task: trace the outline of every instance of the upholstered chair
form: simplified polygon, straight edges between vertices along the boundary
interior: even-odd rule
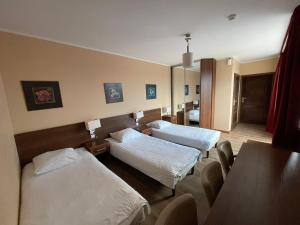
[[[216,161],[214,161],[205,166],[202,172],[201,180],[202,184],[203,187],[210,206],[211,207],[216,199],[218,194],[221,189],[224,182],[222,173],[222,169],[220,163]]]
[[[155,224],[156,225],[198,225],[197,208],[196,203],[194,197],[190,194],[183,194],[175,199],[164,208],[160,214],[158,219]]]
[[[234,158],[236,157],[233,153],[231,145],[232,144],[228,141],[224,141],[219,143],[218,142],[217,148],[217,152],[219,156],[220,160],[221,163],[224,171],[226,175],[229,173],[230,169],[232,166],[234,162]]]

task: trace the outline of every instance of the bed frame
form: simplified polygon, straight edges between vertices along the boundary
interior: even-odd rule
[[[52,128],[34,131],[24,133],[16,134],[15,137],[21,167],[32,161],[34,157],[45,152],[68,147],[78,148],[85,146],[85,144],[91,141],[89,132],[86,130],[84,122],[83,122]],[[96,129],[96,134],[99,139],[102,140],[109,137],[109,133],[118,131],[127,128],[136,128],[137,126],[132,113],[100,119],[101,121],[101,128]],[[144,117],[139,122],[139,126],[143,125],[156,120],[161,120],[161,108],[158,108],[144,111]],[[172,196],[175,196],[175,187],[172,191]],[[190,174],[194,174],[194,167],[193,167]]]
[[[63,148],[68,147],[78,148],[79,147],[83,147],[86,143],[91,141],[89,133],[86,129],[84,122],[77,123],[63,126],[40,130],[23,133],[15,135],[15,139],[17,147],[21,167],[32,161],[33,158],[38,155],[45,152]],[[132,113],[106,118],[101,119],[101,128],[96,129],[96,133],[99,139],[102,140],[109,137],[109,133],[113,132],[130,127],[131,128],[137,127]],[[156,109],[144,111],[144,117],[140,120],[140,125],[148,123],[152,121],[161,119],[161,109],[157,107]]]

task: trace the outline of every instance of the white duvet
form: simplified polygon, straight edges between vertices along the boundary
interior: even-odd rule
[[[147,201],[139,194],[122,180],[102,164],[92,155],[83,148],[77,150],[81,157],[78,161],[67,166],[41,175],[35,175],[32,163],[26,165],[23,170],[22,181],[22,196],[20,216],[20,225],[128,225],[137,220],[143,220],[145,216],[150,210]]]
[[[183,179],[190,170],[202,156],[201,152],[193,148],[182,146],[142,134],[137,137],[124,143],[119,142],[111,138],[105,139],[110,142],[110,153],[117,158],[121,160],[170,188],[174,189],[177,182]]]
[[[175,143],[196,148],[203,151],[207,151],[214,147],[214,146],[218,141],[220,138],[220,132],[215,130],[193,127],[180,125],[172,124],[168,126],[160,129],[158,129],[152,128],[152,134],[154,137],[169,141]]]
[[[200,111],[198,110],[190,110],[188,113],[188,117],[190,121],[199,122],[199,115]]]

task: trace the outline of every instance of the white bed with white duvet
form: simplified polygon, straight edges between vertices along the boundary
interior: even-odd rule
[[[152,128],[152,135],[157,138],[165,140],[182,145],[191,147],[196,148],[203,152],[207,151],[207,152],[213,148],[220,138],[221,132],[209,129],[200,128],[174,124],[161,120],[157,120],[147,124],[148,126]]]
[[[127,129],[111,134],[112,138],[108,138],[110,145],[110,153],[115,157],[140,171],[158,181],[168,187],[174,190],[177,183],[184,178],[187,174],[202,157],[202,154],[196,149],[179,145],[159,139],[142,134],[128,127]]]
[[[77,153],[76,160],[70,164],[70,155],[63,159],[55,157],[45,162],[45,157],[40,160],[41,164],[47,164],[44,168],[38,168],[40,164],[29,163],[24,167],[22,175],[22,195],[20,217],[20,225],[106,225],[123,225],[140,224],[150,212],[149,206],[146,200],[120,178],[108,169],[93,156],[83,148],[72,150]],[[41,174],[37,175],[37,170]],[[55,154],[51,152],[48,154]]]
[[[188,112],[188,117],[189,121],[196,122],[200,123],[199,122],[200,117],[199,113],[200,115],[200,110],[198,109],[193,109],[189,111]]]

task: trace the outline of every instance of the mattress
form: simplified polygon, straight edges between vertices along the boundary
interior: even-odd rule
[[[191,147],[196,148],[202,151],[208,151],[213,148],[220,138],[220,132],[215,130],[193,127],[180,125],[172,124],[168,126],[160,129],[152,128],[152,134],[154,137],[169,141],[175,143]]]
[[[105,139],[110,142],[110,153],[115,157],[126,163],[170,188],[174,189],[177,183],[182,180],[195,164],[202,158],[202,154],[196,149],[179,145],[142,134],[133,139],[129,140],[124,143],[119,142],[111,138]]]
[[[199,110],[190,110],[188,113],[188,117],[190,121],[199,122],[199,117],[200,119],[199,114]]]
[[[150,211],[149,205],[145,199],[116,175],[108,169],[102,164],[92,155],[83,148],[77,150],[81,157],[79,160],[65,167],[50,172],[45,174],[35,175],[32,163],[27,164],[23,169],[21,189],[22,193],[20,217],[20,225],[64,225],[68,224],[77,225],[122,225],[139,224]]]

